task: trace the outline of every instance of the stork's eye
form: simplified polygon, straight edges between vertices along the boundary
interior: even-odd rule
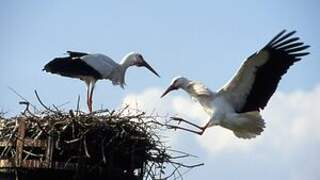
[[[140,54],[136,56],[136,66],[140,67],[143,66],[144,62],[142,55],[141,56]]]
[[[177,86],[178,80],[175,80],[173,83],[174,86]]]
[[[139,60],[143,60],[143,56],[139,54],[138,57]]]

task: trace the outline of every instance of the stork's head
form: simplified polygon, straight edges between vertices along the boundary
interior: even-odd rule
[[[170,85],[162,95],[161,98],[168,94],[170,92],[174,90],[177,90],[181,88],[185,89],[190,81],[189,79],[188,81],[188,79],[184,77],[179,76],[174,78],[173,79]]]
[[[145,61],[143,57],[140,53],[132,52],[128,54],[126,59],[128,60],[130,65],[134,65],[138,67],[144,67],[148,69],[157,76],[160,77],[158,73]]]

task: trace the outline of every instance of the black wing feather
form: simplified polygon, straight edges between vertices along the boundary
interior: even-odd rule
[[[290,49],[293,48],[303,45],[305,43],[299,42],[297,43],[293,43],[289,45],[281,47],[282,48],[277,48],[280,50]]]
[[[275,39],[270,45],[271,46],[283,41],[284,40],[296,33],[296,31],[292,31],[292,32],[286,34],[281,37],[280,35],[280,38]],[[281,31],[285,33],[287,31],[283,30],[285,31]]]
[[[72,57],[60,57],[54,59],[44,66],[44,71],[49,72],[54,74],[58,74],[64,76],[74,78],[82,78],[83,76],[87,76],[92,77],[96,79],[100,79],[103,77],[102,76],[99,72],[83,61],[81,60],[72,60]]]
[[[258,111],[264,108],[275,91],[281,78],[293,64],[302,59],[298,57],[300,57],[309,54],[308,52],[301,52],[306,49],[310,46],[301,46],[304,44],[301,42],[297,42],[300,38],[295,37],[287,39],[295,33],[295,31],[285,34],[285,31],[282,31],[265,46],[262,50],[268,51],[270,56],[266,63],[258,68],[256,72],[255,80],[252,86],[252,89],[247,97],[246,102],[238,112],[239,113],[251,111]]]
[[[274,45],[276,46],[271,46],[276,49],[283,47],[282,46],[290,44],[292,42],[294,42],[300,39],[301,38],[296,37],[294,38],[292,38],[282,42],[279,44]]]

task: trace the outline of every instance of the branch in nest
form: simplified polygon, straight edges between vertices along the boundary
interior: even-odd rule
[[[55,114],[57,114],[61,116],[62,116],[62,113],[58,112],[60,111],[55,111],[51,109],[43,103],[38,94],[36,90],[34,90],[34,92],[36,96],[37,99],[42,106],[47,110]]]

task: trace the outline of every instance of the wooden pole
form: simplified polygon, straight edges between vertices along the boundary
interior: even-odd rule
[[[16,152],[15,161],[15,165],[17,168],[21,167],[22,163],[22,156],[24,144],[25,133],[26,123],[24,118],[20,118],[17,120],[18,126],[18,131],[16,145]]]
[[[25,134],[26,123],[24,118],[18,118],[17,121],[18,127],[18,131],[16,143],[16,148],[15,165],[15,170],[16,180],[19,180],[19,175],[18,168],[21,167],[22,163],[22,156],[24,144],[24,140]]]
[[[54,144],[54,140],[51,128],[52,128],[51,125],[52,127],[52,123],[53,122],[49,121],[49,125],[50,129],[48,138],[47,142],[48,141],[46,154],[46,158],[45,160],[47,169],[48,168],[52,168],[52,160],[53,152]]]

